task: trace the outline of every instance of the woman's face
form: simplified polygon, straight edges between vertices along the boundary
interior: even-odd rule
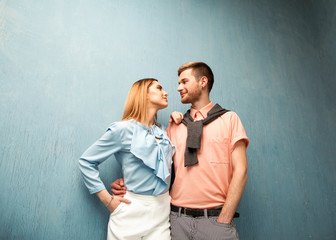
[[[168,100],[167,98],[168,94],[164,91],[162,86],[157,81],[153,81],[149,88],[148,87],[147,95],[147,99],[149,107],[153,107],[157,109],[158,110],[165,108],[168,106]]]

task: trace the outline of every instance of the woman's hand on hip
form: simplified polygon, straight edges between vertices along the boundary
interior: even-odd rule
[[[113,199],[111,201],[107,206],[108,209],[111,213],[123,202],[130,205],[131,201],[125,198],[117,196],[113,196]]]

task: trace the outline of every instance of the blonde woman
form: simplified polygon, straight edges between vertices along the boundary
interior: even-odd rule
[[[96,194],[111,213],[108,224],[107,239],[170,239],[170,226],[169,222],[170,206],[170,197],[168,191],[170,180],[172,157],[175,150],[165,131],[158,127],[156,111],[168,107],[167,94],[156,79],[149,78],[140,80],[134,83],[129,92],[125,105],[122,121],[111,123],[105,134],[84,152],[79,161],[80,167],[85,184],[91,194]],[[112,196],[106,189],[99,176],[98,165],[112,156],[120,163],[125,186],[127,190],[124,199],[118,196]]]

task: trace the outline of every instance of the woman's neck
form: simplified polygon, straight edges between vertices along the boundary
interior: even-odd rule
[[[146,127],[151,127],[154,123],[154,118],[157,112],[157,110],[152,109],[148,109],[147,114],[147,115],[144,121],[141,122],[142,124],[148,126]]]

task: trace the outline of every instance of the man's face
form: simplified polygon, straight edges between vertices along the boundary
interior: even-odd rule
[[[179,85],[177,91],[180,93],[181,97],[181,101],[183,104],[192,103],[196,102],[200,98],[202,89],[200,81],[197,81],[192,72],[192,69],[187,69],[180,74],[179,79]]]

